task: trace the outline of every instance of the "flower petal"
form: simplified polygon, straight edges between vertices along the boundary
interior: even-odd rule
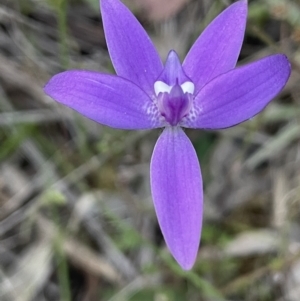
[[[177,54],[173,49],[169,53],[165,63],[164,69],[163,71],[159,76],[157,80],[165,83],[170,86],[174,86],[177,84],[181,85],[182,84],[186,82],[190,82],[191,80],[186,75],[183,70],[180,60]]]
[[[151,164],[151,187],[154,204],[159,223],[167,245],[174,257],[183,269],[190,269],[195,262],[198,250],[201,232],[203,208],[203,194],[201,173],[197,156],[192,144],[188,138],[180,127],[167,127],[157,141],[152,157]]]
[[[282,89],[285,85],[290,75],[291,68],[288,60],[285,55],[279,54],[267,57],[258,61],[236,69],[219,76],[206,85],[196,96],[194,100],[194,108],[185,121],[183,126],[195,128],[217,129],[230,127],[247,120],[259,113]]]
[[[118,0],[101,0],[100,2],[104,29],[108,48],[116,73],[120,76],[132,81],[146,91],[150,96],[154,95],[154,88],[153,86],[155,81],[163,69],[163,65],[159,56],[154,46],[149,37],[141,25],[127,7]]]
[[[243,41],[246,23],[247,13],[247,0],[242,0],[236,2],[230,6],[214,19],[198,38],[187,55],[183,63],[183,68],[188,77],[190,77],[196,86],[196,93],[208,82],[217,76],[230,70],[235,67]]]
[[[45,93],[57,101],[77,111],[83,115],[93,120],[105,125],[116,128],[125,129],[148,129],[160,126],[159,115],[157,108],[147,94],[137,86],[125,79],[116,76],[87,71],[78,71],[77,70],[60,73],[51,78],[44,88]]]

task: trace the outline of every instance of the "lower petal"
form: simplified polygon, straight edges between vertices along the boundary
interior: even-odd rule
[[[148,129],[160,126],[159,112],[156,106],[146,93],[133,83],[120,77],[96,72],[74,70],[60,73],[51,78],[44,88],[45,93],[57,101],[77,111],[83,115],[97,122],[111,127],[123,129]]]
[[[203,193],[201,173],[197,156],[192,144],[189,139],[180,127],[167,127],[157,141],[151,160],[151,187],[154,204],[158,220],[167,245],[170,251],[182,268],[187,270],[191,268],[195,262],[199,246],[202,225],[203,203]]]

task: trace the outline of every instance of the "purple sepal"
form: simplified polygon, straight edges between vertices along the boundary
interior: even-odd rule
[[[121,1],[111,0],[102,0],[100,4],[105,35],[108,48],[111,60],[118,75],[131,81],[142,88],[151,98],[154,94],[153,85],[158,76],[163,71],[163,65],[159,56],[153,44],[145,30],[126,6]]]
[[[154,204],[159,223],[167,245],[174,257],[184,270],[191,269],[196,259],[199,245],[202,224],[203,206],[203,193],[201,173],[196,153],[191,142],[180,127],[167,127],[160,136],[155,146],[151,161],[150,173],[151,179],[151,187]]]
[[[207,129],[218,129],[230,127],[247,120],[253,117],[261,111],[284,87],[290,75],[291,69],[290,63],[285,55],[277,54],[262,59],[253,63],[238,68],[221,75],[210,82],[195,96],[194,103],[194,107],[188,116],[182,123],[184,127]]]
[[[247,12],[247,0],[242,0],[236,2],[230,6],[214,19],[202,33],[196,41],[188,53],[183,63],[183,68],[188,77],[194,82],[197,94],[201,88],[215,77],[232,69],[235,67],[243,41],[246,24]]]
[[[53,98],[57,101],[77,111],[83,115],[93,120],[105,125],[116,128],[125,129],[148,129],[162,126],[157,107],[146,93],[133,83],[120,77],[89,71],[80,71],[73,70],[60,73],[51,78],[44,88],[45,93]]]

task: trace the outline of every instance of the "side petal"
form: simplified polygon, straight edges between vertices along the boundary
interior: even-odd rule
[[[45,93],[57,101],[77,111],[83,115],[97,122],[111,127],[123,129],[147,129],[160,126],[157,108],[147,94],[137,86],[129,81],[116,76],[87,71],[79,71],[73,70],[60,73],[51,78],[44,88]]]
[[[228,72],[216,78],[206,85],[196,96],[194,100],[194,108],[183,123],[187,127],[194,128],[217,129],[230,127],[247,120],[259,113],[282,89],[285,85],[289,78],[291,69],[289,61],[285,55],[278,54],[270,56],[255,62]]]
[[[196,93],[207,83],[217,76],[234,68],[236,64],[242,45],[246,25],[247,11],[247,0],[242,0],[236,2],[230,6],[214,19],[207,28],[203,31],[190,50],[183,63],[183,68],[188,77],[190,77],[196,86]]]
[[[201,174],[197,156],[192,144],[188,138],[180,127],[170,127],[165,129],[156,144],[151,161],[151,187],[154,204],[158,220],[160,226],[167,245],[170,251],[182,268],[187,270],[191,268],[195,262],[199,246],[202,225],[203,203],[203,194]]]
[[[110,56],[117,74],[135,83],[147,92],[150,96],[154,95],[154,83],[157,78],[163,69],[163,65],[159,56],[154,46],[149,37],[141,25],[127,7],[118,0],[101,0],[100,2],[103,24],[108,48]]]

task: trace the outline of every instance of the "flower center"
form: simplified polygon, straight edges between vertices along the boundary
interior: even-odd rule
[[[156,94],[158,102],[158,107],[161,114],[166,120],[170,125],[174,126],[178,124],[184,116],[186,116],[189,112],[191,107],[194,90],[194,85],[192,82],[188,81],[180,85],[177,82],[174,86],[170,86],[165,83],[161,81],[156,81],[154,85],[155,94]]]
[[[171,126],[176,126],[181,120],[184,117],[188,114],[191,108],[193,99],[194,89],[194,85],[190,79],[185,74],[181,64],[178,56],[175,51],[170,51],[166,61],[164,69],[154,84],[154,88],[155,94],[157,98],[157,105],[159,110],[161,114],[165,119]]]

